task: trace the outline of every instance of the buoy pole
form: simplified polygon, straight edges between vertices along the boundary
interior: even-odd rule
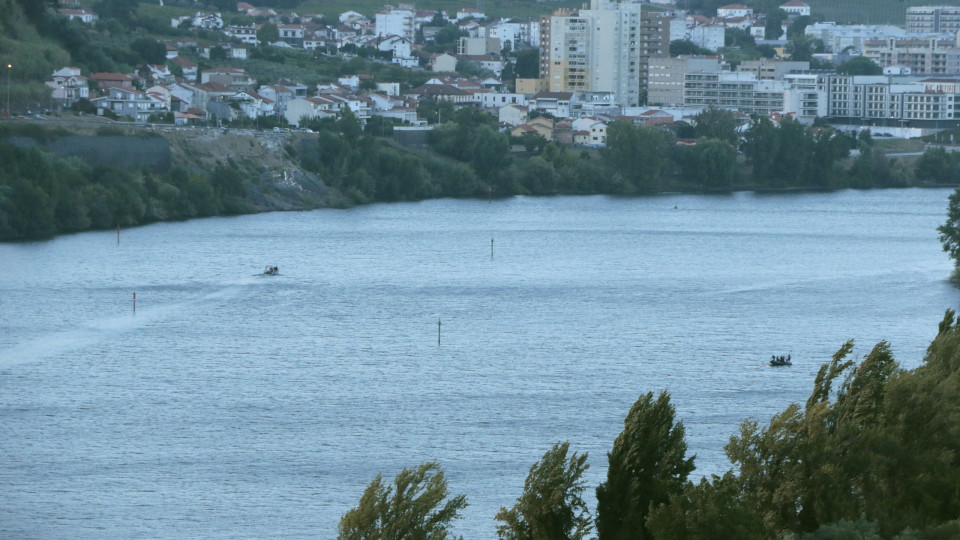
[[[440,345],[441,333],[441,321],[438,317],[438,346]]]
[[[491,260],[493,257],[493,253],[494,239],[491,239]]]
[[[137,293],[133,292],[133,310],[135,313],[136,309],[136,294]]]

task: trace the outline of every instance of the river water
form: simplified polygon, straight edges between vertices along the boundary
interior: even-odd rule
[[[589,453],[587,502],[606,475],[606,457],[632,403],[643,393],[669,390],[700,477],[729,469],[722,447],[747,417],[766,422],[772,414],[809,396],[815,372],[848,338],[860,357],[886,339],[903,367],[917,367],[946,309],[960,307],[960,293],[947,282],[953,265],[940,247],[935,228],[945,220],[949,189],[913,189],[791,194],[667,195],[645,198],[573,197],[451,200],[163,223],[120,232],[83,233],[43,242],[0,245],[0,493],[0,538],[241,537],[334,538],[340,516],[357,504],[364,487],[381,471],[388,480],[400,469],[435,459],[445,470],[451,492],[467,494],[469,505],[454,530],[469,540],[495,538],[495,512],[520,496],[528,469],[557,441],[570,441],[572,450]],[[790,353],[793,367],[765,367],[769,355]],[[256,275],[267,265],[280,266],[279,276]]]

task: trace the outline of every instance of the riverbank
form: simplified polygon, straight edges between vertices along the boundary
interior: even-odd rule
[[[625,155],[622,150],[584,150],[548,143],[536,153],[520,146],[504,147],[500,135],[485,125],[467,130],[471,118],[459,118],[440,128],[447,139],[463,139],[455,146],[443,141],[434,148],[408,148],[388,138],[357,135],[351,126],[338,121],[319,132],[185,127],[125,124],[87,116],[72,115],[62,118],[37,117],[0,123],[0,140],[15,147],[1,166],[9,173],[7,196],[0,200],[0,241],[47,238],[58,234],[209,216],[353,206],[376,202],[412,201],[440,198],[502,198],[518,195],[602,195],[631,196],[667,193],[797,192],[880,187],[943,187],[949,184],[929,179],[919,181],[913,171],[930,147],[921,141],[872,141],[868,154],[837,158],[825,177],[809,174],[799,175],[790,183],[774,179],[758,184],[750,160],[711,138],[705,144],[730,155],[722,173],[728,178],[718,183],[707,174],[718,165],[707,162],[689,170],[684,160],[701,158],[695,147],[664,147],[655,164]],[[472,147],[462,156],[457,148]],[[885,157],[887,152],[897,155],[895,161]]]

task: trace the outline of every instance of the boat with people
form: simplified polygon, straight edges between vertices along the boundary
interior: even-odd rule
[[[780,356],[772,355],[769,364],[772,367],[784,366],[788,366],[792,365],[791,356],[789,354],[785,356],[781,355]]]
[[[267,275],[277,275],[279,272],[279,268],[276,266],[267,266],[262,274]]]

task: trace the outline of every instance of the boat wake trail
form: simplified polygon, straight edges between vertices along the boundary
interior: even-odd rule
[[[6,349],[0,349],[0,369],[62,356],[94,346],[104,341],[138,329],[145,326],[152,325],[185,313],[195,311],[213,303],[218,303],[240,296],[254,280],[243,280],[208,292],[193,299],[158,306],[150,304],[147,295],[140,296],[141,304],[135,311],[131,308],[130,314],[79,323],[74,329],[44,333]]]

